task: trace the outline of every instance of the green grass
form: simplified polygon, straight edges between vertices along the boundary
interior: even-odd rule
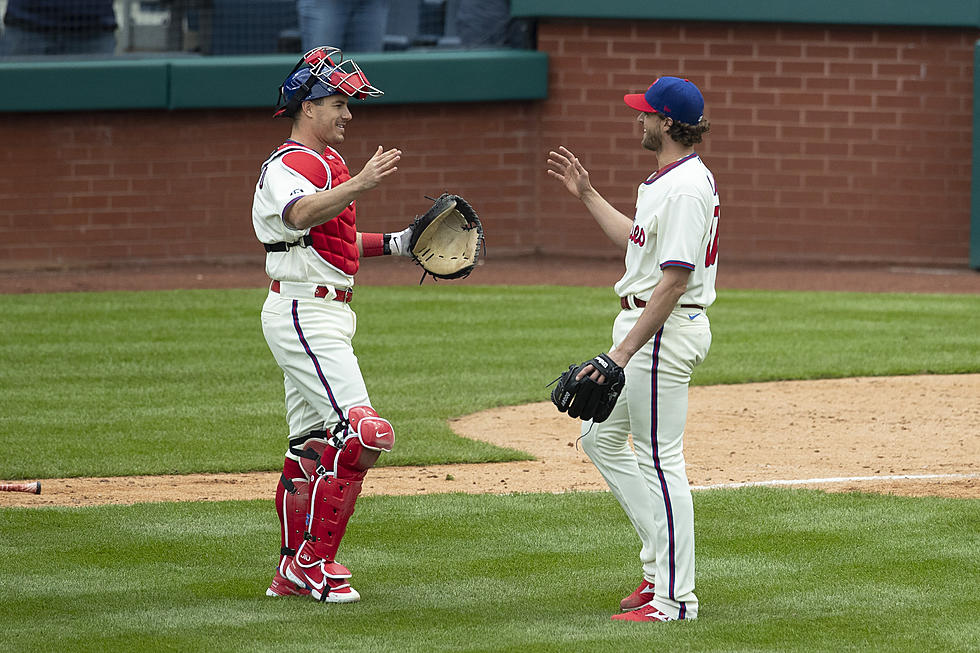
[[[143,293],[77,293],[0,296],[0,478],[250,471],[275,469],[285,448],[282,377],[263,340],[258,317],[264,290],[184,291]],[[608,349],[612,321],[619,308],[609,288],[457,286],[442,284],[422,287],[366,287],[359,290],[355,306],[359,319],[355,346],[375,407],[396,426],[396,448],[381,461],[387,465],[501,461],[525,458],[525,454],[459,438],[447,427],[447,418],[497,406],[548,400],[546,385],[571,363]],[[980,371],[980,296],[726,291],[709,311],[715,335],[711,353],[694,377],[694,384],[738,383],[782,379]]]
[[[363,602],[353,605],[322,605],[305,599],[268,599],[262,595],[270,577],[279,533],[268,501],[207,504],[155,504],[77,509],[9,509],[2,511],[0,550],[0,622],[4,627],[2,651],[207,650],[458,651],[964,651],[980,647],[978,548],[980,544],[980,501],[923,499],[751,488],[697,493],[700,620],[667,624],[626,624],[609,621],[621,598],[638,583],[637,539],[609,493],[489,496],[368,497],[361,500],[342,549],[342,560],[352,568]]]
[[[939,295],[741,291],[724,291],[715,307],[709,309],[714,340],[710,354],[696,374],[695,384],[742,383],[749,381],[943,373],[966,373],[980,371],[980,295]]]
[[[639,579],[638,542],[619,506],[608,493],[487,496],[364,497],[359,504],[340,553],[365,600],[347,607],[264,597],[278,548],[278,525],[269,501],[0,510],[0,651],[202,651],[206,650],[467,651],[964,651],[980,649],[980,502],[748,488],[695,493],[700,620],[673,624],[621,624],[607,618]],[[275,469],[283,451],[282,380],[260,334],[261,290],[0,296],[0,478]],[[450,287],[445,284],[420,288],[362,288],[358,293],[359,332],[355,344],[374,403],[394,424],[399,438],[387,464],[507,460],[524,455],[457,438],[445,419],[489,407],[547,400],[546,384],[568,365],[607,348],[617,305],[609,289],[537,287]],[[895,374],[980,372],[980,296],[725,291],[711,311],[714,348],[693,382],[703,384]]]

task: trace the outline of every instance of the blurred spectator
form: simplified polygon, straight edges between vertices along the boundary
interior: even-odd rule
[[[103,54],[114,54],[116,46],[115,32],[117,25],[112,0],[9,0],[4,18],[5,29],[0,45],[0,54],[8,56],[23,55]]]
[[[529,20],[511,18],[509,0],[459,0],[456,17],[457,25],[457,33],[464,47],[505,47],[526,49],[534,47],[532,24]]]
[[[169,9],[170,13],[166,34],[166,50],[173,52],[188,51],[194,51],[206,54],[211,54],[212,27],[214,11],[214,0],[159,0],[161,6]],[[196,32],[196,40],[190,36]],[[188,25],[185,32],[185,21]]]
[[[389,7],[389,0],[298,0],[297,5],[302,45],[305,51],[324,45],[334,46],[346,52],[370,52],[383,50]]]

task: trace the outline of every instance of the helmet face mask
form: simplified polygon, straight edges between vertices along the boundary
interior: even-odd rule
[[[344,60],[341,49],[329,46],[322,46],[308,51],[296,65],[279,90],[279,99],[275,116],[292,116],[298,109],[304,100],[317,99],[335,94],[341,94],[358,99],[383,95],[382,91],[370,84],[360,67],[351,59]]]

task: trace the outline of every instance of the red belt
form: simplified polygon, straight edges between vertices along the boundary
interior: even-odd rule
[[[339,302],[348,303],[352,302],[353,288],[349,288],[344,291],[336,291],[335,295],[332,299]],[[332,289],[326,286],[316,286],[314,293],[314,298],[325,298],[331,293]],[[270,289],[273,292],[280,293],[280,282],[277,280],[273,280]]]
[[[637,308],[642,308],[646,306],[647,302],[638,298],[634,297],[633,302]],[[627,310],[632,308],[630,305],[627,297],[621,297],[621,305],[622,309]],[[703,306],[691,304],[681,304],[680,307],[689,309],[704,310]]]

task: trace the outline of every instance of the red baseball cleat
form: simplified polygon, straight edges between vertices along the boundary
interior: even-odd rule
[[[636,610],[650,602],[654,597],[654,584],[644,579],[640,585],[628,596],[621,600],[620,607],[625,612]]]
[[[352,576],[348,569],[338,563],[330,563],[324,560],[317,560],[313,565],[303,566],[295,557],[292,562],[286,567],[285,574],[288,579],[298,584],[303,584],[308,587],[313,598],[321,602],[338,603],[349,603],[359,601],[361,595],[346,581]]]
[[[266,591],[266,595],[272,597],[295,596],[310,596],[310,590],[295,583],[283,576],[277,567],[272,583]]]
[[[676,620],[671,618],[653,606],[651,602],[631,612],[626,612],[614,615],[610,618],[613,620],[643,622],[664,622]]]

